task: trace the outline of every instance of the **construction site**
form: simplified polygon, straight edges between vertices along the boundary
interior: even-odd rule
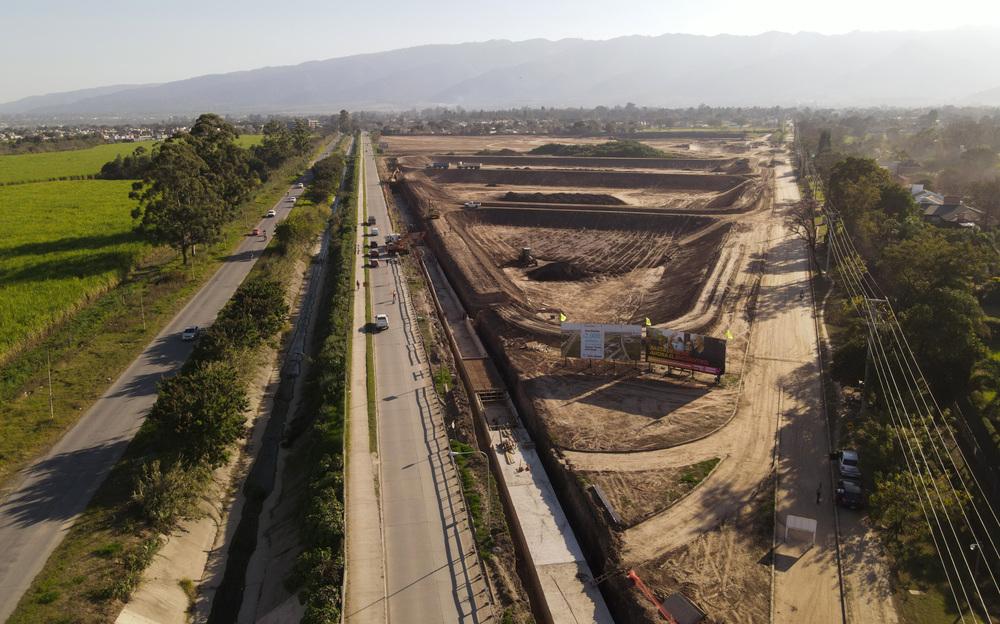
[[[775,167],[785,163],[763,135],[738,138],[706,135],[697,139],[654,138],[644,142],[670,157],[644,158],[541,156],[527,153],[544,143],[587,143],[595,140],[542,137],[385,137],[381,169],[396,200],[418,217],[423,237],[468,317],[462,321],[483,343],[488,353],[463,355],[468,381],[479,398],[484,435],[503,444],[505,429],[523,425],[531,440],[508,436],[509,444],[525,443],[537,452],[612,614],[619,621],[663,621],[640,587],[692,609],[711,621],[768,621],[771,570],[763,563],[772,547],[774,415],[744,408],[756,320],[775,311],[757,298],[773,246],[786,229],[774,201]],[[568,323],[636,325],[689,332],[726,341],[724,372],[713,375],[653,364],[644,357],[593,360],[564,356],[561,325]],[[510,411],[489,408],[500,397],[509,399]]]

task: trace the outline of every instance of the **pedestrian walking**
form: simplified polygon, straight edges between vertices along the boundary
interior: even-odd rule
[[[356,281],[356,290],[359,290],[360,288],[360,281]]]
[[[816,505],[821,504],[822,498],[822,484],[821,481],[817,488],[816,493]]]
[[[394,290],[393,289],[392,296],[392,302],[395,303],[396,301],[397,296],[397,292]]]

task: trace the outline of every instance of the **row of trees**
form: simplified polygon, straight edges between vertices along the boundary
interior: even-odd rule
[[[185,264],[199,245],[206,245],[218,240],[224,224],[236,217],[239,207],[271,172],[292,157],[306,152],[310,144],[310,133],[304,120],[295,121],[291,126],[277,120],[264,125],[262,142],[248,149],[237,144],[238,133],[233,126],[214,113],[200,116],[188,132],[176,135],[154,148],[151,154],[135,152],[131,157],[113,161],[104,166],[109,176],[142,173],[142,179],[134,183],[130,195],[138,204],[131,213],[139,231],[150,243],[168,245],[181,253]]]
[[[306,198],[318,204],[326,201],[336,192],[345,168],[345,160],[343,155],[338,152],[316,162],[311,169],[312,177],[308,187],[304,194]]]
[[[324,314],[320,316],[317,331],[323,338],[308,377],[308,407],[301,412],[302,416],[291,423],[289,437],[303,439],[296,452],[301,454],[301,464],[308,467],[299,534],[303,549],[286,584],[290,590],[297,591],[305,609],[302,619],[303,624],[337,624],[341,619],[344,556],[343,427],[354,290],[353,264],[355,255],[357,210],[356,195],[359,177],[355,156],[347,160],[346,165],[350,170],[337,212],[332,223],[328,262],[323,298]],[[355,142],[355,153],[359,152],[359,141]]]
[[[981,302],[991,296],[1000,259],[989,234],[955,229],[942,229],[924,222],[909,193],[872,159],[847,157],[830,164],[822,186],[828,207],[838,213],[869,274],[895,310],[901,328],[932,391],[942,408],[961,398],[982,380],[974,373],[988,360],[985,342],[991,334]],[[928,449],[942,441],[932,437],[928,427],[906,427],[892,419],[899,404],[892,388],[879,386],[874,371],[864,392],[869,403],[867,411],[846,414],[841,425],[843,443],[861,449],[872,488],[869,511],[903,581],[936,584],[945,592],[947,580],[935,553],[935,538],[925,518],[923,506],[913,504],[917,495],[899,437]],[[852,302],[846,300],[826,312],[826,321],[835,327],[832,376],[852,387],[866,374],[868,327],[855,313]],[[977,539],[962,524],[973,499],[961,488],[953,495],[935,503],[935,513],[959,527],[958,541],[968,543]],[[952,470],[943,465],[927,478],[941,491],[951,491]],[[908,354],[880,354],[881,344],[873,347],[871,371],[879,361],[895,370],[892,357],[906,358]],[[930,418],[911,406],[913,419]],[[846,270],[835,283],[842,285],[852,271]],[[1000,378],[993,378],[994,390]]]
[[[236,363],[249,358],[258,346],[276,335],[285,324],[289,311],[282,284],[278,281],[258,277],[249,280],[240,286],[209,329],[204,334],[180,374],[166,379],[159,384],[157,399],[144,425],[143,437],[153,441],[136,484],[133,497],[141,516],[155,529],[166,532],[190,509],[210,471],[228,461],[231,449],[245,434],[245,414],[248,407],[246,369]]]
[[[892,180],[892,176],[872,159],[848,157],[833,165],[826,185],[828,204],[839,213],[867,266],[890,300],[936,395],[947,403],[967,391],[973,369],[986,353],[984,342],[990,334],[981,302],[998,286],[991,278],[1000,268],[1000,260],[989,234],[939,228],[924,222],[908,191]],[[864,367],[864,336],[860,325],[846,335],[844,347],[836,352],[834,371],[847,381],[857,380]]]

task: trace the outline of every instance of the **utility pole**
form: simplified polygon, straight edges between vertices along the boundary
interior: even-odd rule
[[[54,408],[52,384],[52,378],[49,349],[46,349],[47,376],[48,378],[48,400],[50,412],[50,419],[54,421]]]
[[[861,401],[860,418],[864,417],[866,409],[868,388],[870,387],[870,364],[872,357],[872,343],[879,329],[877,324],[882,313],[878,305],[888,305],[888,301],[885,299],[865,297],[865,304],[868,310],[869,324],[870,322],[869,331],[866,341],[866,352],[864,378],[861,396]]]

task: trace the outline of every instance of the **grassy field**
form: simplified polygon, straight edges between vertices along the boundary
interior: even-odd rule
[[[16,183],[32,181],[43,181],[67,177],[92,175],[98,173],[103,165],[117,156],[131,154],[139,145],[148,149],[154,144],[153,140],[144,142],[106,144],[86,149],[29,154],[7,155],[0,156],[0,184]],[[239,143],[245,147],[258,143],[262,140],[262,135],[244,135],[239,138]]]
[[[111,382],[185,303],[246,233],[245,223],[256,219],[284,195],[288,187],[304,169],[306,158],[287,163],[241,208],[239,217],[224,228],[222,240],[201,253],[189,267],[182,267],[179,256],[163,247],[148,251],[121,285],[103,293],[95,293],[79,311],[69,316],[66,322],[57,324],[41,339],[3,364],[0,379],[0,400],[3,416],[0,420],[0,484],[51,444],[95,401]],[[112,183],[128,187],[129,181],[88,181],[51,183],[54,188],[68,189],[77,184],[86,189]],[[51,360],[55,418],[49,418],[46,370],[47,354]],[[0,187],[0,197],[7,196],[19,186]],[[146,325],[140,320],[140,301],[144,303]],[[122,213],[127,224],[130,218],[126,208]]]
[[[127,198],[131,181],[80,180],[75,181],[32,183],[0,188],[0,210],[9,224],[0,240],[0,362],[4,362],[12,351],[32,340],[52,324],[84,305],[96,295],[114,286],[148,247],[132,235],[130,211],[133,202]]]

